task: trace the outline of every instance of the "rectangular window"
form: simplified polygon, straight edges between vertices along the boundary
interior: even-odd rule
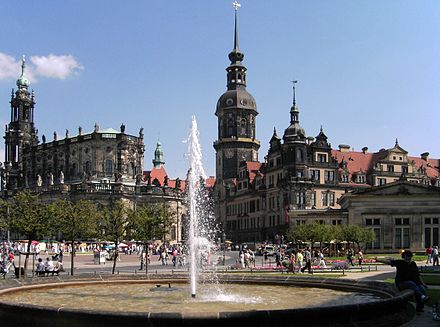
[[[377,185],[385,185],[386,183],[386,179],[384,178],[378,178],[377,181]]]
[[[328,206],[328,193],[323,193],[325,192],[321,193],[322,205],[323,206]]]
[[[431,228],[427,227],[424,229],[425,233],[424,234],[425,238],[424,236],[425,242],[425,248],[428,248],[432,246],[431,232]]]
[[[394,172],[394,165],[387,165],[387,171],[390,172]]]
[[[319,153],[317,155],[317,161],[321,163],[323,163],[327,162],[327,154],[323,154]]]
[[[316,206],[316,192],[312,192],[311,195],[311,204],[312,206]]]
[[[334,171],[327,171],[326,169],[325,174],[325,181],[328,182],[333,182],[334,180]]]
[[[402,166],[402,173],[408,173],[408,166]]]
[[[297,205],[301,206],[304,205],[305,201],[305,193],[301,192],[297,192],[296,194],[297,198],[296,196],[296,201]]]
[[[410,237],[409,233],[410,229],[406,227],[400,227],[395,229],[395,248],[399,249],[404,248],[409,248],[410,244]]]
[[[320,178],[320,170],[310,170],[310,177],[311,179],[319,182]]]
[[[334,192],[330,192],[329,195],[329,206],[334,206],[335,204],[335,194]]]

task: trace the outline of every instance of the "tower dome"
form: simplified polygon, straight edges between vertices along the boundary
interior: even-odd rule
[[[24,72],[25,68],[25,57],[23,54],[22,61],[21,70],[21,74],[19,78],[17,79],[16,84],[19,90],[22,89],[26,89],[29,87],[30,83],[28,79],[26,77]]]
[[[285,143],[297,142],[298,141],[305,142],[306,138],[306,133],[303,127],[299,123],[299,112],[298,107],[296,101],[296,89],[295,85],[298,81],[293,81],[293,103],[290,112],[291,117],[290,126],[285,130],[283,138]]]

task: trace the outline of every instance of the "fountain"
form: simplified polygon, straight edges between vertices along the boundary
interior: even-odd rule
[[[190,274],[155,276],[134,275],[98,276],[66,276],[18,280],[10,279],[0,281],[0,319],[2,327],[55,325],[68,327],[97,326],[221,326],[238,324],[242,326],[265,326],[290,325],[294,322],[314,326],[397,326],[411,319],[415,311],[408,302],[412,295],[411,291],[398,292],[383,283],[345,280],[298,277],[291,275],[269,275],[265,276],[246,274],[223,274],[215,277],[222,284],[206,283],[199,290],[197,285],[206,279],[199,266],[201,250],[211,247],[209,236],[212,231],[206,227],[213,218],[210,212],[204,210],[207,206],[203,188],[204,171],[201,162],[201,153],[196,120],[193,116],[188,143],[188,157],[190,163],[188,201],[191,218],[189,226]]]

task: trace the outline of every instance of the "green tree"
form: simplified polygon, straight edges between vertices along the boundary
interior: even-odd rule
[[[115,272],[117,258],[118,260],[119,252],[118,247],[126,235],[129,230],[129,211],[127,207],[121,199],[116,201],[112,201],[109,206],[101,208],[98,213],[99,222],[98,225],[98,232],[102,238],[114,242],[114,246],[115,244],[112,272],[113,275]]]
[[[2,199],[0,199],[0,230],[3,230],[7,228],[8,217],[9,205],[7,201]]]
[[[8,223],[10,230],[26,237],[28,241],[24,266],[24,269],[26,273],[29,257],[30,249],[32,241],[48,235],[52,221],[51,220],[53,216],[53,206],[41,202],[38,195],[32,194],[27,191],[23,191],[16,194],[9,202],[9,219]]]
[[[345,241],[355,243],[357,246],[358,250],[360,250],[360,243],[363,242],[372,242],[374,239],[374,234],[372,230],[363,227],[358,225],[348,225],[350,226],[345,225],[342,229],[342,237]]]
[[[173,219],[172,215],[167,206],[156,204],[150,204],[147,206],[139,207],[135,209],[131,209],[129,212],[129,224],[128,228],[130,237],[143,243],[143,248],[146,252],[145,261],[145,270],[148,275],[148,259],[149,243],[154,239],[162,239],[169,229],[172,223]]]
[[[77,202],[73,202],[68,200],[61,200],[53,203],[54,220],[53,227],[55,232],[61,232],[63,238],[71,244],[72,251],[71,260],[71,275],[75,274],[74,273],[75,242],[85,238],[96,236],[97,216],[96,206],[89,201],[81,200]]]

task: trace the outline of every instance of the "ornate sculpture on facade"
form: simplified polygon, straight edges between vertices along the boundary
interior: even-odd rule
[[[43,183],[41,175],[37,174],[37,182],[36,182],[38,187],[41,187]]]
[[[144,135],[143,130],[144,130],[142,126],[139,131],[139,138],[143,139]]]
[[[120,131],[121,133],[125,133],[125,125],[122,123],[120,127]]]
[[[46,138],[44,134],[42,136],[42,143],[46,143]]]
[[[181,185],[181,181],[180,178],[176,178],[176,182],[175,187],[177,190],[180,190]]]
[[[143,178],[142,174],[137,174],[136,177],[136,185],[140,185],[142,181],[142,176]]]
[[[57,141],[57,134],[55,131],[53,134],[53,140],[56,141]]]
[[[147,181],[147,185],[151,185],[151,177],[149,174]]]
[[[94,131],[95,133],[99,131],[99,126],[96,122],[94,126]]]
[[[53,185],[54,183],[54,177],[52,173],[50,172],[48,175],[48,181],[49,185]]]
[[[169,179],[167,175],[164,177],[164,186],[168,186],[168,181]]]
[[[82,128],[80,125],[78,128],[78,133],[81,137],[82,133]]]
[[[116,184],[118,182],[122,182],[122,174],[119,172],[115,172],[114,175]]]
[[[69,138],[69,132],[67,128],[66,130],[65,137],[66,139]]]
[[[64,175],[63,171],[60,171],[60,173],[59,180],[60,184],[64,184]]]

